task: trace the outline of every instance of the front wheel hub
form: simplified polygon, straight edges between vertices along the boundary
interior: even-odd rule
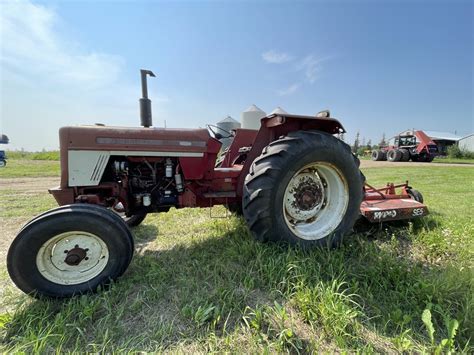
[[[66,285],[72,285],[90,281],[104,270],[109,260],[109,250],[107,244],[97,235],[83,231],[69,231],[53,236],[42,245],[37,254],[36,259],[36,264],[39,272],[44,278],[57,284]]]
[[[87,251],[86,250],[79,247],[76,247],[67,252],[67,255],[65,259],[65,263],[71,266],[79,265],[80,262],[85,259],[87,255]]]

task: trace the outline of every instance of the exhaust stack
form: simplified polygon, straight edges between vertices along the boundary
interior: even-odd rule
[[[152,71],[148,70],[140,69],[141,77],[142,98],[139,99],[140,109],[140,121],[142,126],[147,128],[152,126],[152,118],[151,101],[148,97],[147,80],[147,74],[151,77],[155,77],[155,75]]]

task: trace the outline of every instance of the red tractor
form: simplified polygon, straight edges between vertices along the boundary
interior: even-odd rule
[[[148,98],[146,76],[154,76],[151,71],[142,70],[141,128],[106,127],[101,125],[60,128],[61,186],[49,190],[60,206],[36,217],[23,226],[8,252],[7,264],[10,277],[20,289],[29,294],[56,297],[66,297],[94,290],[109,283],[124,272],[132,259],[134,244],[129,227],[139,225],[148,213],[166,212],[172,208],[225,206],[243,215],[253,236],[260,241],[279,241],[303,247],[338,245],[344,236],[350,233],[356,220],[365,217],[370,223],[424,216],[428,213],[420,194],[405,184],[397,186],[391,184],[379,189],[365,185],[365,179],[359,169],[359,160],[352,154],[349,146],[333,135],[344,132],[343,126],[326,111],[316,116],[303,116],[287,114],[271,114],[262,118],[259,130],[237,129],[232,132],[224,132],[213,125],[207,129],[164,129],[151,127],[151,102]],[[223,136],[234,138],[219,160]]]
[[[393,137],[389,142],[389,145],[385,147],[380,147],[380,149],[372,151],[372,160],[377,161],[387,160],[391,162],[404,161],[409,161],[410,159],[415,162],[431,162],[438,154],[438,147],[423,131],[417,130]]]

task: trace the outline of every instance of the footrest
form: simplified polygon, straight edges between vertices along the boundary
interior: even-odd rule
[[[217,192],[205,193],[202,195],[206,198],[235,198],[236,196],[236,192],[234,191],[225,191],[223,192]]]

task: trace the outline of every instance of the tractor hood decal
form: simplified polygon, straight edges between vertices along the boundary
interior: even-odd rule
[[[171,140],[149,139],[118,138],[108,137],[97,137],[95,141],[99,144],[116,145],[145,145],[168,146],[183,146],[206,147],[206,141],[193,141]]]

